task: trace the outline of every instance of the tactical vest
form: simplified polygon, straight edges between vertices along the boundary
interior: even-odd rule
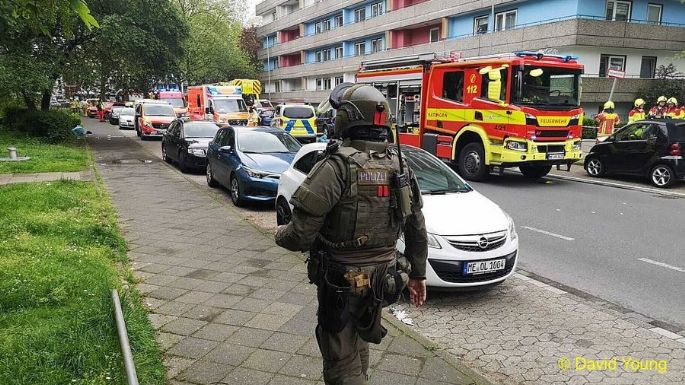
[[[369,249],[381,247],[394,247],[399,235],[401,225],[397,210],[396,197],[393,190],[393,178],[399,169],[399,160],[395,153],[389,149],[385,152],[364,152],[351,147],[341,147],[329,157],[346,176],[347,185],[340,200],[326,218],[321,234],[330,247],[340,250],[350,250]]]

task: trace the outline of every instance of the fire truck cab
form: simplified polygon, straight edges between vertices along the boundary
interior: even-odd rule
[[[363,62],[356,82],[375,85],[388,98],[401,143],[422,148],[455,165],[461,175],[467,179],[476,181],[485,180],[494,169],[502,173],[505,168],[518,167],[525,177],[538,178],[547,174],[553,166],[570,166],[582,157],[581,136],[583,112],[579,105],[580,95],[580,82],[583,66],[570,56],[552,56],[534,52],[518,52],[513,54],[459,59],[429,54],[401,58]]]

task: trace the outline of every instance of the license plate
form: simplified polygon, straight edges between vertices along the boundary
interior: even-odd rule
[[[464,275],[474,275],[487,273],[501,270],[505,269],[506,259],[501,259],[484,261],[468,262],[464,264],[463,271]]]
[[[565,154],[563,153],[548,153],[547,156],[548,160],[560,160],[564,159]]]

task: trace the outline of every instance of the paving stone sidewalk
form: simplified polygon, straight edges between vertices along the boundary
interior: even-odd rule
[[[68,180],[83,181],[92,179],[90,171],[82,171],[80,172],[51,172],[47,173],[11,174],[0,174],[0,185],[35,182],[46,182],[60,180]]]
[[[106,138],[109,129],[99,128],[89,141],[95,152],[98,169],[113,200],[130,249],[129,255],[140,282],[137,287],[143,293],[163,352],[171,384],[322,384],[321,363],[316,342],[313,336],[316,305],[314,287],[307,283],[302,257],[275,246],[271,235],[264,234],[241,218],[226,200],[220,201],[160,161],[151,161],[140,145],[128,138]],[[467,371],[388,324],[389,334],[381,345],[373,345],[371,356],[371,384],[415,385],[470,384],[477,382]]]

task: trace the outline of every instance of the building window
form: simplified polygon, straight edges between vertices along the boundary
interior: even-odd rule
[[[474,18],[474,35],[479,34],[484,34],[488,32],[489,17],[487,16],[481,16],[483,17],[478,17]]]
[[[455,72],[446,72],[443,77],[443,98],[452,100],[458,102],[463,102],[464,80],[464,71],[457,71]]]
[[[373,39],[371,42],[371,49],[372,53],[374,53],[379,52],[383,50],[383,39],[381,38],[377,38],[379,39]]]
[[[281,86],[280,81],[276,81],[274,84],[274,88],[275,92],[280,92],[281,90]]]
[[[327,61],[331,60],[331,49],[325,49],[321,52],[323,52],[323,61]]]
[[[384,14],[384,2],[378,2],[380,3],[376,3],[371,6],[371,11],[372,17],[376,17],[381,15]]]
[[[509,30],[514,28],[516,24],[517,10],[502,12],[495,15],[495,31],[502,31]]]
[[[335,27],[339,27],[343,26],[343,17],[342,15],[338,15],[336,16],[335,17]]]
[[[643,56],[641,61],[641,65],[640,76],[642,78],[651,78],[650,79],[655,77],[656,69],[657,57],[649,56]]]
[[[335,48],[335,58],[338,59],[339,59],[343,57],[343,47],[341,46]]]
[[[318,62],[322,62],[322,51],[318,50],[320,51],[316,51],[315,56],[315,61]]]
[[[354,54],[355,56],[359,56],[365,54],[365,42],[356,42],[354,46]]]
[[[316,78],[316,90],[322,90],[323,88],[323,79],[321,78]]]
[[[654,4],[650,3],[649,5],[648,3],[647,14],[647,21],[651,23],[658,24],[662,23],[661,22],[662,14],[662,10],[663,6],[659,4]]]
[[[626,56],[618,55],[606,55],[602,54],[600,60],[599,77],[607,77],[608,70],[610,69],[612,70],[625,71]]]
[[[366,16],[365,15],[365,8],[359,8],[354,11],[354,17],[355,23],[365,20]]]
[[[431,28],[429,34],[429,42],[431,43],[438,42],[439,40],[439,28],[437,27],[435,28]]]
[[[343,76],[336,76],[335,79],[335,86],[339,86],[338,85],[343,83],[344,81],[344,80]]]
[[[323,32],[323,23],[324,22],[320,21],[315,24],[315,34],[318,34]]]
[[[323,24],[323,31],[327,31],[331,30],[331,20],[329,19],[327,19],[322,22]]]
[[[619,21],[629,21],[631,14],[631,1],[608,0],[606,8],[606,20]]]
[[[276,10],[275,10],[271,13],[272,17],[272,20],[276,20],[277,16]]]
[[[331,78],[324,78],[323,81],[323,89],[326,90],[330,90],[331,88]]]

